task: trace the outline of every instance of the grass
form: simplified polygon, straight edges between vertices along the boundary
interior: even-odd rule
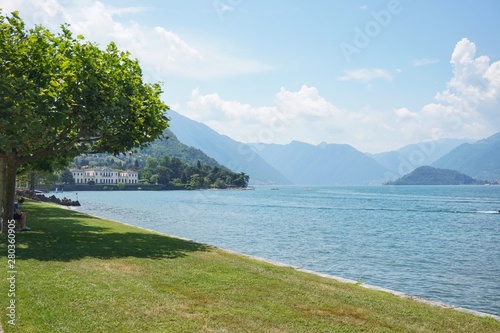
[[[30,211],[28,222],[34,231],[18,233],[16,237],[16,326],[9,325],[5,309],[8,305],[8,281],[3,276],[0,280],[1,322],[5,332],[52,332],[321,332],[500,332],[500,322],[490,318],[482,318],[449,309],[438,308],[400,298],[384,292],[365,289],[355,284],[348,284],[232,254],[216,248],[155,233],[86,215],[49,204],[26,202],[23,208]],[[1,253],[6,253],[6,237],[2,236],[0,246]]]

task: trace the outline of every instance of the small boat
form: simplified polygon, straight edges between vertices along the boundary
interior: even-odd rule
[[[242,190],[255,190],[255,188],[253,187],[244,187],[246,188],[242,188]]]
[[[271,188],[271,190],[279,190],[279,188],[278,187],[275,187]]]

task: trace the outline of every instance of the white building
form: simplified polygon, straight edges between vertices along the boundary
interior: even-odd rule
[[[92,181],[96,184],[118,184],[122,183],[127,184],[138,184],[138,173],[134,171],[129,170],[120,172],[120,171],[111,168],[105,167],[94,167],[96,168],[84,169],[71,169],[72,174],[76,184],[88,184],[89,181]]]

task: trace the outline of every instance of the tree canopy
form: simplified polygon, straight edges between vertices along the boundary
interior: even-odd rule
[[[97,44],[85,41],[83,36],[73,36],[68,25],[61,26],[61,31],[56,34],[41,25],[28,29],[17,12],[5,17],[0,10],[0,201],[3,208],[2,218],[4,225],[11,214],[14,197],[15,173],[20,166],[55,157],[73,157],[83,153],[107,152],[117,154],[146,144],[162,136],[163,131],[168,127],[168,119],[165,114],[169,107],[159,98],[162,92],[159,83],[149,84],[143,82],[141,69],[137,60],[130,57],[130,53],[120,51],[113,42],[103,49]]]

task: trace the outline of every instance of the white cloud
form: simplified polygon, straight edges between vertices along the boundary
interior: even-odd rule
[[[404,107],[403,108],[399,108],[394,110],[394,112],[396,116],[398,121],[411,121],[417,118],[418,116],[418,114],[414,112],[412,112],[408,109]]]
[[[391,74],[385,70],[377,68],[371,68],[369,69],[364,69],[348,70],[344,72],[344,75],[339,77],[338,80],[343,81],[359,81],[363,83],[367,84],[376,79],[382,79],[386,80],[391,81],[393,78]]]
[[[483,124],[485,128],[496,129],[500,129],[500,61],[491,62],[489,57],[484,55],[480,56],[476,56],[476,47],[474,43],[465,38],[456,44],[455,48],[450,61],[453,69],[453,75],[447,85],[447,89],[436,95],[436,99],[440,102],[452,106],[459,116],[463,118],[465,127],[465,122],[474,119]]]
[[[201,60],[202,57],[198,50],[190,46],[185,42],[178,36],[171,31],[167,31],[164,27],[157,27],[154,29],[155,33],[161,38],[159,40],[168,45],[169,51],[175,55],[184,55],[190,58],[196,58]]]
[[[476,56],[476,44],[464,38],[457,43],[451,56],[450,64],[453,70],[453,74],[447,85],[446,89],[436,94],[435,102],[427,104],[419,112],[403,111],[396,112],[402,129],[402,133],[408,140],[435,139],[446,137],[462,137],[481,138],[497,132],[500,128],[500,61],[491,63],[490,58],[484,55]],[[403,122],[410,114],[414,120],[410,122]]]
[[[450,62],[453,68],[453,77],[448,83],[448,89],[438,97],[447,100],[446,96],[452,96],[464,99],[470,99],[478,102],[498,99],[500,90],[500,61],[497,61],[490,65],[490,57],[483,55],[476,58],[476,45],[465,38],[464,38],[456,44]]]
[[[278,107],[283,113],[288,115],[288,118],[294,118],[298,117],[309,118],[313,117],[317,118],[330,117],[334,117],[341,112],[336,107],[321,96],[319,94],[318,90],[314,87],[308,87],[307,85],[303,85],[299,91],[295,92],[291,92],[282,87],[276,97],[276,103]]]
[[[247,123],[252,123],[265,122],[268,115],[276,112],[275,108],[269,107],[256,107],[236,101],[230,101],[222,99],[217,93],[202,95],[198,89],[193,89],[191,96],[191,101],[188,102],[188,108],[190,111],[190,116],[194,119],[202,122],[213,121],[234,121],[236,120]]]
[[[240,119],[245,121],[245,123],[254,123],[267,126],[279,120],[280,121],[289,124],[299,119],[318,120],[322,120],[326,117],[338,117],[342,112],[324,98],[320,96],[316,88],[303,85],[300,90],[296,92],[288,91],[282,87],[276,95],[274,106],[269,106],[257,107],[235,101],[230,101],[222,99],[217,93],[202,95],[198,89],[193,90],[191,96],[191,100],[188,104],[188,111],[191,117],[199,121],[206,121],[214,119],[220,120],[229,119]]]

